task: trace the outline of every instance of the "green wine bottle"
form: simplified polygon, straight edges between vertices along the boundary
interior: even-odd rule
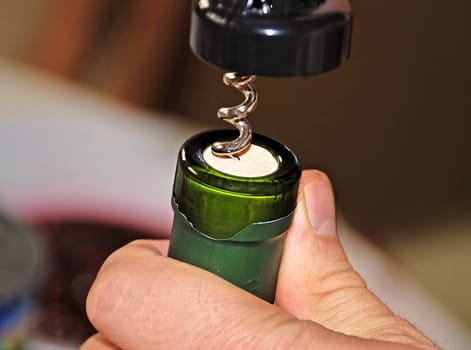
[[[174,184],[172,205],[174,212],[174,219],[169,250],[169,256],[210,271],[269,302],[274,302],[277,277],[286,232],[290,225],[296,204],[297,191],[301,170],[297,157],[286,146],[265,136],[254,133],[250,149],[238,158],[222,158],[211,155],[211,144],[217,141],[228,141],[237,137],[237,132],[232,130],[216,130],[195,135],[184,143],[179,153]]]

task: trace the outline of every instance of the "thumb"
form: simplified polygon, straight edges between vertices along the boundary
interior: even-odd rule
[[[406,321],[395,316],[367,287],[365,282],[359,274],[353,270],[340,244],[336,230],[335,205],[331,183],[325,174],[314,170],[303,172],[298,197],[298,204],[293,224],[287,235],[280,270],[276,298],[277,305],[300,319],[314,321],[334,331],[363,338],[400,342],[406,344],[431,344],[429,340]]]
[[[383,342],[365,340],[334,333],[310,321],[300,321],[286,312],[242,290],[211,273],[175,260],[162,257],[157,247],[162,245],[155,241],[135,241],[112,254],[102,267],[90,291],[87,301],[87,312],[91,322],[100,333],[91,338],[83,345],[82,349],[108,350],[117,349],[135,350],[167,348],[203,349],[268,349],[307,348],[315,350],[344,349],[401,349],[405,347]]]

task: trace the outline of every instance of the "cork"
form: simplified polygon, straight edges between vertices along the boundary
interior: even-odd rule
[[[229,175],[250,178],[261,177],[269,175],[275,172],[279,169],[280,163],[279,159],[276,157],[269,151],[263,147],[253,144],[252,144],[247,151],[237,157],[222,157],[214,155],[211,150],[211,146],[206,148],[203,153],[203,158],[209,166],[218,171]]]

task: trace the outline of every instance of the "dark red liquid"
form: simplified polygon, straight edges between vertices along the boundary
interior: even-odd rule
[[[36,226],[44,243],[45,257],[45,267],[41,284],[39,289],[38,302],[39,315],[36,332],[45,337],[55,340],[80,343],[96,332],[86,317],[85,303],[88,292],[101,265],[112,252],[131,241],[141,238],[155,238],[159,236],[130,229],[107,224],[83,222],[64,221],[55,223],[43,223]]]

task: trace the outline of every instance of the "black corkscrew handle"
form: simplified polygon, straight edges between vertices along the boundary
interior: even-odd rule
[[[249,75],[256,75],[277,77],[308,76],[330,71],[346,61],[349,56],[353,16],[350,0],[195,0],[193,8],[190,44],[195,54],[205,61],[228,71],[234,71]]]

